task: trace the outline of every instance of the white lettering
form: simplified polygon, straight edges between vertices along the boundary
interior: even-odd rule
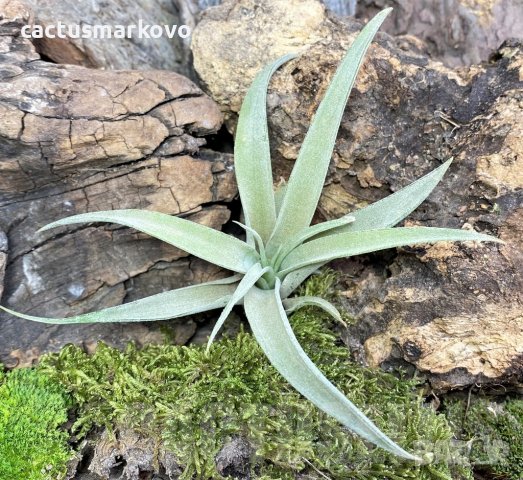
[[[113,36],[118,39],[122,39],[126,38],[126,29],[124,26],[120,25],[116,25],[114,28]]]
[[[189,26],[185,25],[181,25],[178,30],[178,35],[182,38],[186,38],[190,36],[191,35],[191,31]],[[182,31],[183,29],[183,33]]]
[[[70,38],[75,39],[81,38],[86,39],[92,38],[97,39],[109,39],[113,38],[120,39],[137,37],[141,39],[158,39],[165,35],[171,40],[177,35],[183,39],[190,37],[191,33],[191,28],[186,25],[154,25],[144,24],[143,20],[139,18],[138,25],[134,24],[126,26],[122,25],[91,25],[82,23],[74,25],[63,24],[60,20],[57,23],[44,26],[40,25],[26,25],[21,28],[21,36],[24,38],[36,38],[40,39],[45,37],[53,39],[57,38],[64,39]]]
[[[153,25],[150,30],[150,34],[152,38],[158,39],[158,38],[162,37],[163,33],[164,33],[162,28],[158,25]]]
[[[56,38],[56,35],[51,33],[51,31],[56,31],[56,26],[54,25],[49,25],[45,27],[45,37],[53,39]]]
[[[91,25],[87,24],[83,24],[82,27],[82,38],[85,39],[92,38],[93,34],[93,29]]]
[[[40,39],[44,37],[44,30],[42,26],[40,25],[35,25],[33,28],[32,37],[35,38],[40,38]]]
[[[145,38],[149,39],[150,37],[148,31],[150,27],[150,25],[145,25],[144,27],[142,19],[140,19],[138,25],[138,38],[143,39],[141,38]]]
[[[169,26],[170,25],[164,25],[165,31],[169,39],[173,39],[174,35],[176,34],[177,26],[178,25],[172,25],[171,29]]]
[[[80,26],[78,25],[69,25],[68,28],[68,36],[71,38],[76,39],[80,38]]]
[[[67,36],[65,32],[65,27],[66,27],[63,23],[59,21],[57,26],[58,34],[57,33],[58,38],[65,39],[67,38]]]
[[[31,26],[29,25],[25,25],[21,30],[21,34],[23,38],[31,38],[32,35],[30,31],[31,30]]]
[[[93,38],[102,38],[100,39],[108,38],[112,38],[112,34],[111,27],[107,25],[95,25],[93,29]]]

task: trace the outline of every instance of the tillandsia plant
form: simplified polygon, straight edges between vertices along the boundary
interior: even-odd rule
[[[295,56],[290,55],[280,58],[259,73],[248,90],[240,112],[235,139],[235,162],[236,176],[245,218],[246,241],[181,218],[155,212],[136,210],[105,211],[75,215],[53,223],[43,229],[85,222],[112,222],[137,229],[235,273],[229,278],[162,293],[126,304],[65,319],[40,318],[5,310],[22,318],[40,322],[68,324],[96,322],[127,322],[164,320],[224,307],[209,339],[208,348],[234,306],[243,303],[246,315],[255,337],[272,364],[292,386],[317,406],[354,432],[378,446],[406,459],[415,460],[419,458],[403,449],[384,434],[330,382],[305,354],[292,331],[286,314],[304,305],[317,305],[339,320],[341,316],[335,307],[323,299],[312,297],[290,297],[296,288],[317,269],[332,260],[400,246],[441,241],[498,241],[492,237],[471,231],[439,228],[391,228],[409,214],[430,194],[449,166],[448,162],[405,188],[376,203],[338,219],[310,226],[321,193],[344,109],[361,63],[374,36],[391,9],[385,9],[373,18],[354,41],[340,64],[308,130],[288,183],[274,192],[267,123],[266,98],[269,81],[277,68]]]

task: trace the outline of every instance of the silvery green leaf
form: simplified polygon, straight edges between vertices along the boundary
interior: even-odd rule
[[[337,219],[332,220],[321,223],[308,227],[301,232],[298,236],[300,240],[300,244],[306,242],[306,241],[323,233],[327,233],[333,230],[350,224],[355,221],[355,217],[349,214]]]
[[[277,215],[279,214],[287,188],[287,183],[283,183],[277,187],[274,193],[275,200],[276,214]]]
[[[60,226],[90,222],[109,222],[124,225],[141,231],[205,260],[235,272],[244,273],[258,260],[258,255],[255,250],[244,242],[234,237],[200,224],[181,218],[161,213],[142,210],[114,210],[88,213],[71,216],[45,226],[41,231]]]
[[[297,390],[319,408],[365,439],[386,450],[406,459],[415,460],[419,459],[401,448],[383,433],[351,402],[328,380],[309,358],[299,344],[292,330],[284,310],[279,294],[279,281],[277,281],[277,288],[273,290],[262,290],[254,287],[245,295],[244,303],[246,314],[254,335],[271,363],[288,382]]]
[[[315,306],[320,308],[330,315],[336,320],[341,323],[343,322],[340,314],[336,307],[331,303],[326,300],[319,297],[311,296],[301,296],[286,299],[282,301],[285,310],[287,314],[291,313],[303,307],[308,306]]]
[[[416,209],[430,194],[440,181],[451,164],[452,160],[450,160],[431,172],[395,193],[381,200],[350,214],[355,218],[354,222],[319,234],[318,237],[341,233],[392,227]],[[316,265],[305,267],[292,272],[283,279],[281,291],[282,298],[286,298],[308,277],[325,263],[321,263]]]
[[[303,230],[293,238],[292,238],[283,244],[280,252],[275,257],[277,258],[276,267],[278,268],[285,257],[298,246],[310,239],[324,233],[328,233],[332,231],[354,222],[355,218],[349,214],[338,219],[321,223],[308,227]]]
[[[263,240],[257,231],[237,221],[232,221],[244,229],[248,235],[250,234],[254,246],[257,246],[260,258],[263,264],[267,264],[267,258],[266,254],[265,247]]]
[[[356,220],[351,224],[327,233],[330,234],[346,232],[386,228],[394,226],[406,217],[418,207],[430,194],[440,181],[451,164],[452,160],[449,160],[442,165],[395,193],[350,214]]]
[[[281,286],[280,291],[281,298],[286,298],[294,292],[306,279],[320,268],[326,263],[324,262],[316,264],[311,265],[295,270],[285,275],[282,275],[281,278],[283,278]]]
[[[207,351],[208,351],[216,336],[234,307],[237,303],[241,301],[246,294],[266,272],[270,270],[270,267],[262,268],[261,264],[257,263],[250,268],[237,285],[236,289],[229,299],[225,307],[213,328],[207,343]]]
[[[287,274],[294,270],[310,265],[328,262],[335,259],[373,252],[390,248],[416,244],[434,243],[441,241],[478,241],[501,242],[497,238],[472,231],[454,229],[421,227],[413,227],[407,228],[399,228],[379,229],[356,232],[349,232],[331,235],[313,240],[302,245],[289,254],[282,264],[281,276]]]
[[[266,106],[268,85],[272,75],[282,64],[295,57],[295,55],[286,55],[270,64],[256,76],[245,97],[240,112],[235,137],[234,155],[235,159],[235,171],[242,205],[247,225],[256,230],[266,243],[275,225],[276,215],[267,121]]]
[[[303,143],[287,185],[287,190],[276,222],[276,226],[268,246],[268,251],[272,252],[287,239],[297,234],[302,230],[310,225],[319,200],[329,165],[339,127],[349,95],[366,52],[375,35],[391,9],[389,8],[378,13],[364,28],[354,41],[339,66],[314,117]]]
[[[187,287],[158,294],[138,300],[99,311],[62,319],[38,317],[19,313],[1,306],[0,309],[20,318],[42,323],[57,324],[101,323],[120,322],[137,322],[163,320],[180,317],[218,308],[225,306],[235,290],[239,280],[239,275],[225,279]]]

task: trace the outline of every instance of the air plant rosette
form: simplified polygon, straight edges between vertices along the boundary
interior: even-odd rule
[[[330,162],[338,130],[350,92],[369,45],[391,9],[385,9],[376,15],[355,39],[339,66],[309,128],[288,182],[275,190],[273,185],[266,106],[268,84],[274,72],[296,56],[288,55],[273,62],[259,73],[246,94],[240,113],[236,132],[234,156],[236,176],[245,219],[246,241],[185,219],[156,212],[137,210],[102,211],[71,216],[46,226],[42,230],[84,222],[112,222],[139,230],[235,273],[228,278],[162,293],[129,303],[65,319],[42,318],[5,310],[19,317],[39,322],[65,324],[111,322],[138,322],[171,319],[219,308],[223,310],[209,338],[208,349],[235,305],[242,304],[253,334],[271,363],[291,385],[319,408],[368,441],[405,459],[423,461],[419,457],[406,451],[383,433],[322,374],[299,345],[286,315],[302,306],[317,305],[339,320],[341,316],[336,307],[322,298],[305,296],[291,297],[296,288],[315,271],[332,260],[408,245],[450,241],[500,241],[494,237],[467,230],[419,227],[393,227],[420,205],[437,185],[450,165],[450,160],[405,188],[375,203],[337,219],[311,226]]]

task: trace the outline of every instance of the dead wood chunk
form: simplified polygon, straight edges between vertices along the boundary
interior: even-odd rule
[[[523,48],[518,42],[506,42],[490,64],[453,70],[405,47],[401,40],[379,33],[362,67],[341,124],[329,172],[317,214],[317,219],[334,219],[393,193],[453,157],[454,162],[441,184],[404,224],[473,229],[503,238],[505,245],[466,243],[417,246],[341,261],[335,265],[347,275],[344,306],[357,322],[346,332],[345,339],[355,354],[372,365],[411,364],[426,373],[436,389],[451,389],[474,384],[522,384],[523,347],[523,176],[523,133],[521,121],[523,110]],[[314,4],[320,14],[311,19],[305,14],[296,16],[294,3],[272,0],[261,10],[248,0],[237,0],[207,11],[194,34],[193,50],[196,68],[210,94],[219,102],[232,131],[242,99],[256,72],[269,61],[296,48],[295,40],[303,46],[299,57],[278,70],[270,86],[268,104],[275,179],[288,176],[313,115],[344,52],[361,26],[351,19],[344,22],[321,14],[321,5]]]
[[[155,69],[171,70],[186,75],[190,72],[188,50],[186,46],[187,40],[174,33],[171,39],[165,32],[160,38],[138,38],[138,28],[140,21],[143,27],[157,25],[163,28],[166,24],[170,29],[174,26],[179,27],[183,22],[174,3],[168,0],[146,0],[138,2],[131,0],[112,0],[110,4],[101,0],[74,2],[55,0],[23,0],[33,10],[34,24],[44,26],[57,26],[59,22],[66,26],[71,26],[72,36],[67,29],[67,38],[51,38],[46,36],[40,39],[34,39],[37,50],[43,55],[56,63],[79,65],[93,68],[146,70]],[[77,32],[75,26],[97,28],[97,38],[82,38],[83,30]],[[109,33],[103,26],[122,26],[126,29],[124,37],[120,34],[108,37]],[[131,32],[133,38],[128,38],[129,26],[133,26]],[[150,34],[150,28],[144,32]]]
[[[16,310],[40,316],[59,318],[104,308],[164,291],[223,276],[225,272],[196,261],[174,247],[132,230],[114,225],[85,224],[38,233],[38,229],[55,220],[79,213],[117,209],[144,209],[182,216],[219,230],[229,219],[231,211],[224,205],[237,195],[231,155],[204,150],[205,136],[218,131],[223,121],[219,107],[192,82],[179,74],[159,71],[99,71],[77,66],[55,65],[39,60],[32,44],[15,33],[26,20],[27,11],[13,1],[0,3],[0,48],[2,52],[0,63],[0,232],[0,262],[2,303]],[[52,326],[29,322],[2,315],[0,326],[0,360],[10,365],[29,365],[43,352],[57,350],[66,343],[83,343],[90,350],[100,339],[120,347],[130,340],[145,343],[165,340],[156,324]],[[187,324],[187,332],[176,331],[174,336],[184,342],[194,334],[194,324]]]
[[[280,0],[266,2],[263,8],[258,8],[256,2],[249,1],[243,2],[233,1],[205,11],[200,24],[194,32],[191,48],[193,52],[195,69],[213,98],[221,104],[226,113],[230,111],[238,112],[246,89],[262,66],[280,56],[290,53],[303,51],[307,46],[321,39],[324,32],[322,28],[325,18],[325,7],[315,0]],[[240,40],[245,33],[246,41]],[[276,20],[284,18],[283,23]]]
[[[144,478],[169,478],[177,478],[182,474],[183,469],[172,452],[168,451],[158,440],[129,429],[120,429],[113,433],[104,431],[99,435],[93,435],[91,442],[94,446],[92,457],[89,462],[88,472],[98,478],[120,480],[138,480]]]

